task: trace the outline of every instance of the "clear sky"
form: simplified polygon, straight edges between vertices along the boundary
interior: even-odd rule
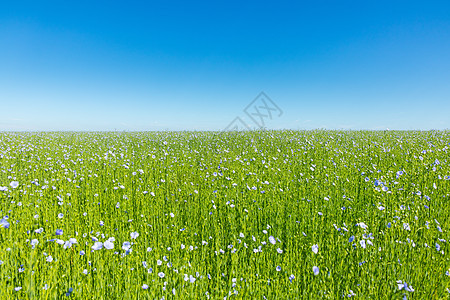
[[[265,92],[282,111],[264,124],[269,128],[309,129],[316,128],[341,129],[450,129],[450,1],[444,1],[278,1],[122,1],[60,1],[3,1],[0,5],[0,130],[223,130],[236,116],[252,127],[253,123],[243,111],[261,91]]]

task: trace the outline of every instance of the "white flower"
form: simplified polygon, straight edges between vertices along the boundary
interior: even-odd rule
[[[10,186],[14,189],[18,187],[19,186],[19,182],[17,181],[12,181],[10,184]]]
[[[139,233],[137,232],[134,232],[130,233],[130,235],[132,239],[136,239],[139,235]]]
[[[316,244],[312,246],[312,250],[314,254],[317,254],[318,252],[318,248],[319,248],[317,244]]]

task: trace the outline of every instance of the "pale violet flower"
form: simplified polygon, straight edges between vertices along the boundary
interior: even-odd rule
[[[65,242],[64,246],[64,250],[65,249],[72,247],[72,245],[77,243],[77,240],[74,238],[70,238],[69,240]]]
[[[312,251],[315,255],[316,253],[317,255],[318,251],[319,248],[317,244],[316,244],[312,246]]]
[[[123,243],[122,248],[123,250],[128,251],[131,247],[131,243],[126,241],[126,242]]]
[[[368,227],[365,223],[361,222],[356,224],[357,225],[364,229],[367,229]]]
[[[103,248],[103,243],[101,242],[95,242],[93,246],[92,247],[93,250],[99,250]]]
[[[276,240],[273,236],[269,236],[269,242],[272,244],[276,244]]]
[[[32,241],[31,239],[31,245],[33,249],[38,243],[39,245],[39,241],[37,239],[33,239]]]
[[[136,239],[139,235],[139,233],[137,232],[134,232],[130,233],[130,235],[132,239]]]
[[[9,228],[10,226],[9,222],[5,219],[3,217],[0,221],[0,228]]]
[[[407,286],[409,285],[405,282],[401,282],[403,281],[399,280],[395,283],[397,283],[399,290],[405,289],[403,290],[410,292],[414,292],[414,290],[412,286]]]
[[[410,225],[408,223],[404,223],[403,226],[404,230],[410,231]]]
[[[366,241],[364,240],[360,240],[360,243],[361,247],[365,249],[366,247]]]
[[[17,181],[12,181],[10,184],[10,186],[14,189],[18,187],[19,186],[19,182]]]
[[[313,269],[314,276],[315,274],[317,276],[319,273],[319,268],[316,266],[315,266],[311,269]]]
[[[109,240],[108,240],[106,241],[105,241],[103,245],[105,246],[103,247],[109,250],[113,249],[114,248],[114,244]]]

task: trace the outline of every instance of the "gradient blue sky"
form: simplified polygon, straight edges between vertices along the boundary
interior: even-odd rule
[[[144,2],[78,1],[69,3],[65,1],[19,1],[0,4],[0,130],[221,130],[238,115],[250,123],[242,111],[262,90],[284,111],[282,116],[266,123],[269,128],[310,129],[314,128],[349,129],[450,129],[450,1],[309,1],[315,3],[247,1],[228,1],[157,1]]]

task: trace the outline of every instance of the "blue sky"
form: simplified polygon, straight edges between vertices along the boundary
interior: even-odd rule
[[[222,130],[236,117],[241,117],[251,128],[255,126],[242,110],[263,90],[284,113],[266,121],[266,127],[276,129],[310,129],[317,128],[342,129],[450,129],[450,2],[386,1],[315,1],[311,3],[292,2],[230,1],[170,1],[132,2],[90,1],[18,2],[0,5],[0,130]]]

